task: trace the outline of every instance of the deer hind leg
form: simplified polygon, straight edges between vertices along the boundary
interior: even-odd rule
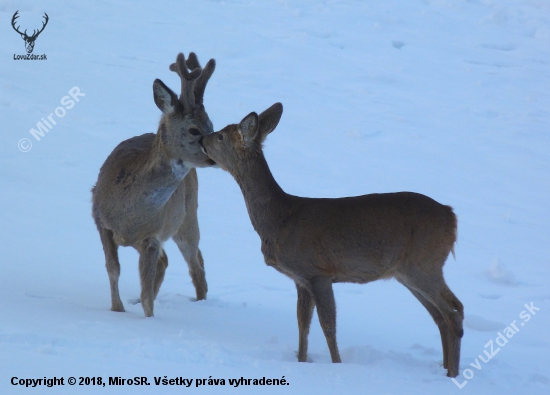
[[[333,363],[339,363],[341,362],[336,339],[336,308],[332,285],[332,279],[329,277],[316,277],[311,280],[311,288],[317,310],[318,317],[327,342]]]
[[[310,291],[304,287],[296,283],[298,297],[297,300],[297,316],[299,331],[299,338],[298,361],[301,362],[306,362],[307,360],[308,338],[313,312],[315,305],[313,298]]]
[[[157,263],[154,286],[154,299],[156,299],[160,289],[162,283],[164,279],[166,269],[168,266],[168,259],[164,249],[161,249]]]
[[[162,248],[160,242],[156,239],[151,237],[144,240],[138,249],[140,253],[139,264],[139,268],[141,284],[141,302],[146,317],[150,317],[153,316],[155,294],[154,290],[156,274],[157,269],[157,265]]]
[[[120,272],[120,265],[118,257],[118,247],[114,241],[112,231],[107,229],[98,227],[99,232],[104,251],[106,263],[106,267],[110,283],[111,299],[111,311],[124,312],[125,310],[119,294],[118,283]]]
[[[443,365],[446,370],[448,367],[449,345],[450,336],[449,331],[449,327],[444,317],[439,311],[435,305],[434,305],[417,291],[404,284],[403,284],[418,300],[426,309],[436,324],[438,326],[441,338],[443,354]]]
[[[197,300],[205,300],[208,288],[205,276],[204,263],[200,249],[198,247],[199,236],[198,223],[195,222],[196,227],[185,228],[185,222],[173,238],[188,265],[190,275],[196,291],[196,296]]]
[[[463,305],[447,286],[443,277],[442,270],[438,268],[438,272],[423,276],[407,276],[404,280],[407,286],[415,290],[435,306],[443,317],[449,329],[448,333],[446,362],[443,363],[447,368],[447,377],[456,377],[459,372],[459,368],[461,339],[463,335],[463,322],[464,316]]]

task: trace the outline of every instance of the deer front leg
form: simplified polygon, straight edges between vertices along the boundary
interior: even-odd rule
[[[189,271],[196,293],[196,300],[202,300],[206,299],[208,289],[205,274],[203,257],[199,248],[200,235],[196,213],[196,207],[188,206],[184,221],[177,233],[173,238],[188,265]]]
[[[125,310],[119,294],[118,283],[120,272],[120,266],[118,258],[118,248],[113,239],[113,235],[112,231],[107,229],[98,227],[99,232],[104,251],[107,271],[109,277],[111,296],[111,310],[117,312],[124,312]]]
[[[177,244],[179,249],[188,265],[189,271],[196,293],[196,300],[202,300],[206,299],[207,291],[208,290],[205,276],[204,263],[200,249],[198,247],[198,242],[196,243],[189,239],[187,235],[182,235],[179,233],[172,238]]]
[[[301,362],[306,362],[307,360],[308,338],[313,312],[315,305],[313,298],[309,290],[296,283],[298,297],[297,298],[297,316],[299,331],[299,338],[298,361]]]
[[[329,277],[316,277],[311,280],[311,285],[315,303],[320,323],[325,336],[330,351],[331,357],[333,363],[339,363],[341,362],[336,339],[336,308],[332,285],[332,279]]]
[[[196,169],[192,168],[184,179],[185,193],[185,216],[182,224],[173,238],[188,265],[189,271],[196,293],[196,300],[202,300],[206,299],[208,289],[205,274],[203,257],[199,248],[200,233],[197,216],[198,202],[198,181]]]
[[[154,288],[156,273],[156,269],[161,249],[160,242],[154,238],[146,238],[143,242],[139,251],[140,253],[139,266],[141,285],[141,302],[146,317],[151,317],[153,315],[155,292]]]

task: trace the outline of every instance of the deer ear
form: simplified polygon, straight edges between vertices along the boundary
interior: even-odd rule
[[[258,116],[254,111],[248,115],[239,123],[238,127],[238,131],[242,138],[245,146],[250,144],[256,137],[258,133]]]
[[[176,111],[179,104],[179,101],[175,93],[169,88],[160,80],[156,79],[153,85],[154,101],[157,106],[163,113],[168,115],[172,114]]]
[[[268,134],[274,130],[278,124],[282,115],[283,107],[281,103],[276,103],[259,115],[259,131],[262,144]]]

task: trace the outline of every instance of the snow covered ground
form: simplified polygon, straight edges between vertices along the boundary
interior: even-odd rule
[[[142,1],[75,3],[66,0],[35,2],[20,0],[0,2],[0,117],[3,126],[0,135],[0,394],[169,394],[184,391],[181,386],[156,386],[153,378],[226,379],[225,386],[191,384],[189,393],[360,394],[488,394],[550,394],[550,224],[550,3],[545,0],[435,0],[307,1],[303,0],[150,2]],[[405,190],[419,192],[454,207],[460,221],[456,260],[449,259],[444,270],[448,284],[464,304],[466,314],[460,374],[455,383],[444,375],[438,329],[419,302],[394,280],[363,285],[339,284],[334,286],[338,310],[338,338],[343,364],[333,364],[316,317],[310,335],[310,363],[296,363],[298,337],[294,283],[263,263],[258,236],[251,227],[240,190],[229,174],[217,169],[199,170],[201,244],[209,287],[208,301],[193,302],[194,291],[183,259],[172,241],[166,244],[170,265],[151,320],[143,317],[142,305],[130,303],[140,294],[136,252],[120,248],[122,270],[120,289],[127,313],[111,313],[108,281],[101,244],[91,216],[90,190],[107,155],[122,139],[156,130],[160,113],[152,99],[152,83],[157,77],[178,92],[180,80],[167,68],[181,52],[195,51],[203,63],[215,57],[218,66],[206,90],[205,103],[216,130],[279,101],[285,106],[281,122],[265,143],[266,156],[276,179],[287,192],[301,196],[332,197]],[[36,41],[34,53],[48,55],[45,61],[13,60],[14,54],[25,54],[24,43],[9,24],[18,9],[22,28],[38,28],[46,11],[51,20]],[[55,110],[73,86],[84,94],[39,142],[28,132]],[[147,377],[151,386],[68,386],[70,377]],[[10,384],[13,377],[33,379],[64,377],[66,386],[27,388]],[[264,377],[288,381],[286,386],[230,386],[227,379]],[[519,330],[505,343],[499,336],[513,321]],[[18,142],[25,137],[33,144],[29,152],[18,150]],[[496,355],[485,364],[490,346],[492,340]]]

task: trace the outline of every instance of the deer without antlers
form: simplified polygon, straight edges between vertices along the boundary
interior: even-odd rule
[[[456,241],[457,221],[451,207],[443,205],[424,195],[408,192],[376,194],[334,199],[306,198],[289,195],[282,190],[272,176],[262,151],[262,144],[268,134],[275,129],[282,114],[282,105],[277,103],[260,115],[252,112],[238,124],[230,125],[220,131],[203,137],[200,142],[206,153],[223,169],[231,173],[241,188],[252,224],[261,239],[261,249],[266,263],[294,280],[297,288],[297,315],[299,331],[298,361],[305,362],[307,358],[308,334],[315,305],[333,362],[341,362],[336,339],[336,309],[332,283],[343,282],[366,283],[379,279],[394,278],[406,287],[428,311],[438,326],[441,336],[443,352],[443,364],[451,378],[458,375],[463,316],[463,306],[445,283],[442,268]]]
[[[198,181],[195,167],[214,166],[214,162],[203,153],[198,143],[198,138],[214,131],[203,104],[203,97],[206,85],[215,68],[215,62],[212,58],[202,70],[195,54],[191,53],[187,61],[181,52],[169,70],[176,72],[181,79],[181,93],[180,98],[159,79],[155,80],[153,85],[154,101],[163,114],[156,134],[150,133],[128,139],[119,144],[108,157],[100,170],[97,182],[92,191],[93,215],[103,246],[110,283],[112,310],[122,312],[124,308],[118,290],[120,267],[117,251],[118,246],[132,246],[140,253],[139,268],[141,283],[141,302],[146,317],[153,316],[153,304],[161,286],[168,263],[162,244],[170,237],[175,241],[188,265],[198,301],[206,298],[207,290],[202,254],[199,248],[199,230],[197,218],[198,196]]]
[[[44,17],[45,21],[43,23],[42,27],[38,30],[33,30],[33,34],[30,36],[27,35],[27,29],[22,33],[16,25],[16,19],[19,18],[18,11],[16,11],[12,18],[11,24],[14,30],[19,33],[25,42],[26,49],[27,53],[31,54],[34,48],[35,41],[41,32],[43,31],[49,20],[47,13],[44,13]]]

